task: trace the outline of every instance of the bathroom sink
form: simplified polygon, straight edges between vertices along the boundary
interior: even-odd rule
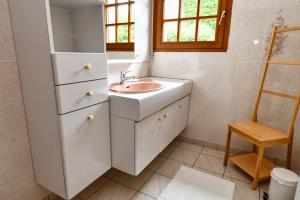
[[[109,88],[109,90],[113,92],[124,93],[142,93],[154,91],[159,90],[163,88],[163,86],[161,83],[150,80],[132,80],[134,81],[129,81],[122,84],[118,84],[118,83],[110,85]]]

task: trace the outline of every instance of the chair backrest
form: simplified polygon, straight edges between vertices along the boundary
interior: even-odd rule
[[[266,77],[269,67],[270,64],[274,64],[295,65],[300,65],[300,59],[299,61],[289,60],[276,60],[272,61],[270,60],[271,58],[275,40],[277,32],[278,33],[282,33],[292,31],[300,31],[300,27],[296,27],[282,28],[278,29],[277,27],[273,29],[271,36],[267,53],[265,60],[263,71],[260,83],[260,85],[257,97],[253,114],[252,119],[253,122],[257,122],[257,114],[262,94],[264,93],[273,95],[292,100],[296,101],[295,102],[288,129],[287,134],[288,138],[290,139],[293,137],[294,127],[300,105],[300,89],[299,87],[299,92],[297,96],[294,96],[264,89],[264,85],[265,83]]]

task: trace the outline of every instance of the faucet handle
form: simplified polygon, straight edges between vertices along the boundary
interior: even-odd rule
[[[121,75],[120,73],[121,77],[125,77],[127,73],[132,72],[128,70],[126,71],[121,71]]]

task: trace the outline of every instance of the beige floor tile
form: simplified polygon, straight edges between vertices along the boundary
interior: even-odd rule
[[[147,169],[148,169],[152,171],[156,171],[162,164],[167,158],[163,156],[159,156],[161,155],[157,156],[147,167]]]
[[[120,173],[120,171],[114,168],[112,168],[106,172],[103,176],[107,178],[111,179],[119,173]]]
[[[164,175],[168,177],[173,178],[174,176],[181,166],[184,166],[191,167],[193,166],[185,163],[170,159],[166,159],[160,167],[158,168],[157,173]]]
[[[133,189],[138,190],[147,180],[153,173],[152,171],[148,170],[144,170],[137,176],[133,176],[128,174],[124,172],[120,172],[112,179],[127,186]]]
[[[170,145],[178,147],[181,142],[177,141],[178,140],[173,140],[170,144]]]
[[[108,183],[88,199],[91,200],[128,200],[132,198],[136,191],[125,186],[119,183],[112,181],[111,181]]]
[[[99,178],[91,184],[88,187],[78,194],[78,195],[81,199],[85,200],[87,199],[95,193],[102,187],[107,183],[109,182],[109,179],[105,177],[101,177]]]
[[[184,142],[181,142],[178,147],[181,148],[193,151],[200,153],[202,152],[203,148],[204,147],[200,146],[197,145]]]
[[[137,192],[131,200],[155,200],[155,199],[149,196],[139,192]]]
[[[248,183],[231,178],[227,177],[224,177],[224,179],[229,180],[235,183],[236,184],[235,187],[234,197],[233,200],[259,200],[259,189],[258,189],[255,191],[252,190],[252,185]]]
[[[193,169],[195,169],[204,173],[215,176],[221,178],[222,178],[224,177],[220,174],[214,172],[199,168],[194,166]]]
[[[242,170],[235,165],[230,161],[229,161],[227,166],[225,170],[225,174],[223,175],[233,178],[250,183],[252,182],[252,177],[247,174]]]
[[[207,170],[220,174],[224,175],[225,167],[223,165],[223,160],[215,157],[209,156],[204,154],[200,154],[199,158],[197,160],[194,165],[194,166]]]
[[[165,176],[158,174],[154,173],[150,178],[140,190],[141,192],[150,196],[154,198],[158,198],[161,193],[171,180],[171,179]]]
[[[209,148],[205,147],[202,152],[204,154],[216,157],[222,159],[224,158],[224,152],[222,151],[211,148]]]
[[[177,146],[171,145],[168,146],[158,155],[162,156],[167,157],[177,149]]]
[[[169,158],[182,162],[187,163],[185,164],[193,165],[196,160],[198,157],[200,153],[184,149],[180,148],[178,148],[171,154],[170,154]]]
[[[66,200],[60,197],[58,197],[54,200]],[[78,198],[79,197],[75,197],[70,200],[82,200]]]

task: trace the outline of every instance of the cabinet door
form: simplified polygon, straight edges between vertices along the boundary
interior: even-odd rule
[[[162,121],[158,119],[160,118],[159,117],[158,113],[156,113],[143,120],[139,122],[135,123],[135,174],[137,175],[156,157],[160,152],[160,134],[159,129],[161,125]]]
[[[177,109],[176,104],[173,104],[169,106],[161,111],[162,123],[160,129],[161,147],[161,152],[175,137],[176,133],[176,125],[177,119],[176,121],[177,112],[176,114]]]
[[[110,138],[109,121],[109,104],[107,102],[101,104],[60,116],[61,138],[65,179],[67,190],[67,197],[71,198],[94,181],[96,179],[108,170],[111,166]]]
[[[188,118],[189,106],[189,100],[190,96],[187,96],[176,103],[176,126],[175,137],[177,137],[184,129],[187,125]]]

